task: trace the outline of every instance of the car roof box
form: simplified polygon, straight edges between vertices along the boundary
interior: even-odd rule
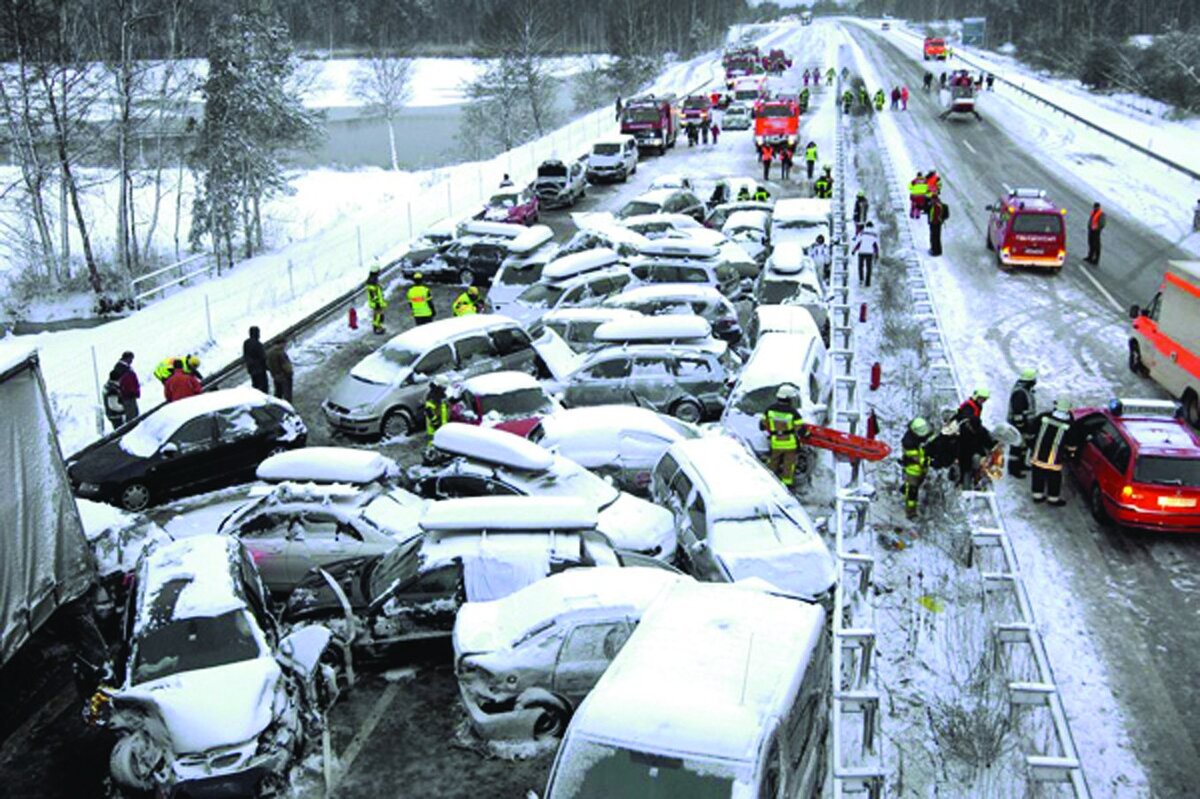
[[[500,430],[452,422],[438,429],[433,438],[433,444],[435,448],[454,455],[458,455],[526,471],[545,471],[553,465],[553,455],[535,444],[513,434]]]
[[[580,498],[569,497],[507,496],[503,497],[480,497],[440,500],[429,504],[419,523],[422,530],[453,532],[484,530],[530,531],[594,529],[597,525],[598,512],[595,505]]]
[[[600,247],[564,256],[547,264],[543,270],[543,277],[548,280],[565,280],[583,274],[611,266],[619,262],[620,256],[614,250],[604,247]]]
[[[713,259],[717,257],[720,252],[718,248],[697,242],[677,239],[656,239],[642,245],[639,251],[643,256],[657,258]]]

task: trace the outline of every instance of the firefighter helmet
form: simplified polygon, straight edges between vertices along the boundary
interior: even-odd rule
[[[797,391],[795,387],[788,384],[780,385],[776,392],[776,400],[789,401],[793,399],[797,396]]]
[[[910,424],[910,429],[916,436],[925,437],[929,435],[931,431],[929,423],[922,417],[916,417]]]
[[[982,400],[987,400],[990,396],[990,390],[985,387],[978,387],[973,393],[971,397]]]
[[[1026,382],[1036,382],[1038,375],[1037,369],[1033,367],[1027,367],[1020,372],[1020,380]]]
[[[416,272],[413,276],[413,282],[418,283],[422,281],[424,276],[422,272]]]
[[[186,358],[186,366],[188,370],[195,371],[200,366],[200,359],[194,355],[188,355]]]
[[[470,286],[467,291],[468,295],[472,297],[479,297],[479,289],[474,286]]]

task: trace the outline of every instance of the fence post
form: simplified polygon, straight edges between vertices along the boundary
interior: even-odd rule
[[[102,436],[104,433],[104,417],[105,419],[103,394],[99,378],[98,360],[95,345],[90,346],[92,363],[94,382],[98,403],[96,411],[96,418],[97,434]]]
[[[481,202],[484,198],[484,168],[482,164],[479,164],[477,171],[478,189]]]
[[[412,241],[413,237],[412,205],[410,201],[406,203],[407,233],[407,241]]]
[[[453,213],[452,187],[452,183],[449,177],[446,178],[447,198],[447,215],[452,217]]]
[[[207,340],[210,344],[215,341],[212,330],[212,323],[210,305],[210,298],[207,292],[204,296],[205,316],[206,320]]]
[[[356,240],[357,246],[358,264],[361,272],[364,264],[363,255],[361,225],[356,225]],[[291,275],[291,262],[289,258],[289,279]],[[294,288],[293,290],[293,298],[294,296]]]
[[[294,300],[296,296],[294,285],[293,266],[293,261],[289,258],[287,261],[287,271],[289,284],[289,288],[292,299]],[[361,236],[359,242],[359,259],[360,271],[362,266],[361,249]]]

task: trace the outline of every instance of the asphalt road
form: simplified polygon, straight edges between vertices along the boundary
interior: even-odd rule
[[[1100,267],[1084,265],[1085,220],[1093,202],[1088,189],[1069,174],[1069,164],[1041,155],[1008,128],[1024,110],[1003,97],[985,95],[980,102],[981,123],[970,119],[938,121],[936,95],[924,95],[919,89],[926,66],[920,59],[919,45],[895,33],[884,37],[850,24],[848,30],[887,81],[915,87],[908,112],[895,114],[914,164],[942,173],[953,213],[944,233],[946,254],[933,274],[950,342],[964,377],[992,387],[992,419],[1001,419],[1009,387],[1022,365],[1039,366],[1042,377],[1038,386],[1045,406],[1060,392],[1078,405],[1101,405],[1113,396],[1163,396],[1157,387],[1132,375],[1126,367],[1126,318],[1083,273],[1087,270],[1120,305],[1148,300],[1160,280],[1165,259],[1185,255],[1120,208],[1111,206]],[[1155,797],[1195,797],[1200,759],[1200,550],[1193,539],[1119,532],[1090,518],[1083,498],[1067,487],[1068,506],[1060,509],[1031,505],[1024,487],[1009,480],[1000,490],[1010,524],[1027,525],[1066,580],[1100,657],[1095,675],[1105,674],[1124,716],[1133,748],[1145,768]],[[997,198],[1002,184],[1043,187],[1054,201],[1067,208],[1069,256],[1062,273],[1002,272],[984,246],[986,205]],[[1058,619],[1041,609],[1049,637]],[[1079,723],[1075,736],[1087,735],[1087,726]],[[1036,574],[1040,564],[1027,564],[1026,571]],[[1040,586],[1029,584],[1036,601]]]

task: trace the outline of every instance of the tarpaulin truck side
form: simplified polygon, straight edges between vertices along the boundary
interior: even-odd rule
[[[0,664],[7,662],[59,607],[83,595],[95,578],[94,563],[70,488],[36,353],[0,347],[0,458],[8,475],[0,505],[0,648]]]
[[[1129,363],[1132,370],[1148,376],[1182,402],[1188,420],[1194,427],[1200,427],[1200,261],[1170,261],[1159,291],[1145,308],[1134,305],[1130,310],[1133,330],[1129,342]]]

